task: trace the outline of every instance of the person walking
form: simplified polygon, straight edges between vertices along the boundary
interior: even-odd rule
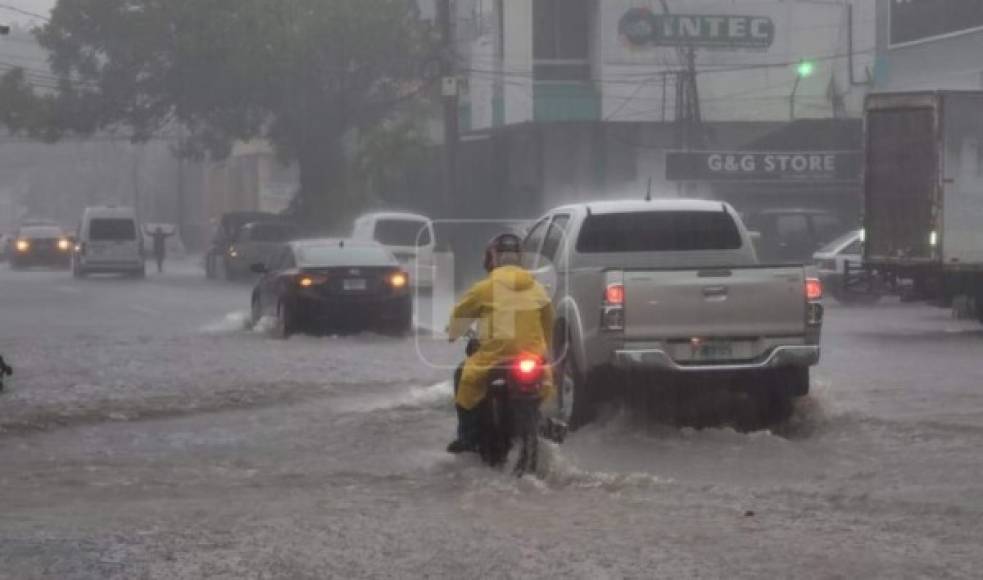
[[[158,274],[163,272],[163,264],[166,257],[166,239],[174,235],[173,231],[169,232],[165,232],[162,226],[158,225],[152,232],[148,233],[152,239],[152,248],[157,267]]]

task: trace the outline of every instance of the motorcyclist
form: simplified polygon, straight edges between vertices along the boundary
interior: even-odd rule
[[[477,450],[479,424],[478,407],[484,398],[488,374],[492,367],[521,354],[535,354],[547,359],[551,343],[554,313],[550,298],[544,289],[527,270],[521,267],[522,249],[521,241],[515,234],[501,234],[490,241],[485,250],[484,266],[489,275],[471,288],[454,308],[448,329],[449,340],[453,341],[464,335],[473,324],[477,322],[480,345],[477,351],[468,357],[455,380],[455,402],[458,415],[458,436],[447,448],[448,452],[457,453]],[[552,375],[547,364],[544,375],[544,402],[553,396]]]

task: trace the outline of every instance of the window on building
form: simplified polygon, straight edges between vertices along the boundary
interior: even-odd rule
[[[590,78],[589,53],[589,0],[534,0],[533,6],[534,12],[534,76],[536,80],[568,81],[572,80],[585,81]]]

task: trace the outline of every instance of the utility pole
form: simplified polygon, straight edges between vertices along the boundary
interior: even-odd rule
[[[438,0],[438,17],[443,52],[441,63],[441,92],[443,104],[444,130],[444,160],[442,204],[444,208],[455,208],[457,181],[457,164],[459,140],[459,86],[455,56],[453,16],[451,0]]]
[[[696,56],[695,49],[691,46],[684,50],[686,65],[684,70],[677,72],[676,103],[675,109],[677,126],[676,141],[677,147],[683,150],[700,149],[704,147],[702,124],[702,116],[699,98],[696,67]]]
[[[183,124],[179,123],[177,128],[178,134],[177,171],[177,228],[178,238],[185,244],[185,225],[186,217],[185,198],[186,194],[185,187],[185,170],[184,147],[185,136]]]

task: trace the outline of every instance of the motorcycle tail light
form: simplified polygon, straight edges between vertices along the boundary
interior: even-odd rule
[[[543,363],[541,357],[530,355],[524,355],[517,358],[513,365],[512,374],[524,391],[532,390],[538,387],[538,381],[542,378],[543,372]]]

